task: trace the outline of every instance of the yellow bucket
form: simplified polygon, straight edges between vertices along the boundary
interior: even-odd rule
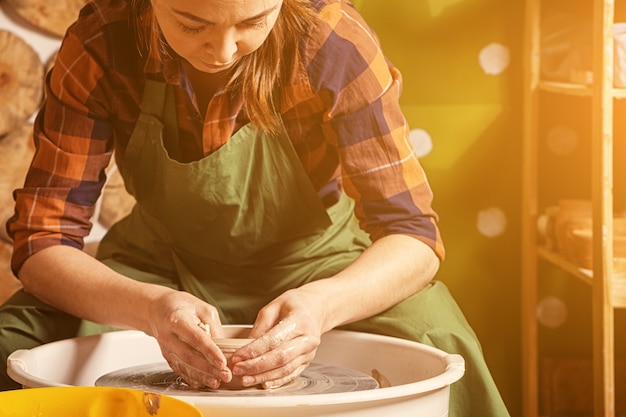
[[[27,416],[48,417],[202,417],[201,412],[191,404],[172,397],[140,390],[102,387],[81,387],[70,386],[60,387],[30,388],[19,390],[0,392],[0,417],[23,417]]]

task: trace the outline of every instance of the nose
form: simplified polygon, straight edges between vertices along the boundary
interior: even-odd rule
[[[215,33],[207,43],[207,49],[214,59],[216,64],[225,64],[229,63],[233,60],[238,49],[236,34],[232,31],[228,30],[220,33]]]

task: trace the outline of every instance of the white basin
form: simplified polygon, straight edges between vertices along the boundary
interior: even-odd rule
[[[395,416],[444,417],[448,415],[450,386],[464,375],[464,360],[460,355],[447,353],[426,345],[401,339],[372,334],[334,330],[323,335],[315,362],[350,369],[371,375],[373,371],[380,373],[392,384],[388,387],[354,392],[307,395],[265,396],[200,396],[188,395],[176,397],[196,406],[207,417],[374,417]],[[100,376],[119,369],[164,361],[156,340],[139,331],[120,331],[99,335],[62,340],[31,349],[14,351],[8,358],[8,375],[24,387],[73,386],[93,386]]]

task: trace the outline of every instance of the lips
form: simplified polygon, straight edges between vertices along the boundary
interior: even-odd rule
[[[210,64],[203,62],[202,61],[203,66],[208,69],[216,71],[224,70],[232,66],[232,63],[226,64]]]

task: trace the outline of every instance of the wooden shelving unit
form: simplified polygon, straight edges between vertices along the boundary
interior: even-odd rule
[[[612,29],[615,17],[614,0],[570,0],[574,2],[584,2],[593,8],[592,27],[592,81],[590,85],[545,81],[540,78],[541,5],[548,0],[526,0],[524,94],[522,229],[522,297],[521,301],[522,333],[523,417],[537,417],[539,412],[539,375],[538,326],[536,315],[538,296],[539,263],[547,262],[590,286],[592,304],[592,344],[594,417],[615,417],[615,407],[614,309],[626,307],[626,278],[615,278],[613,268],[613,152],[614,100],[626,97],[626,90],[613,88],[613,36]],[[541,112],[539,96],[547,93],[571,97],[588,97],[591,103],[591,138],[590,170],[593,231],[593,270],[582,270],[555,253],[539,245],[537,227],[539,195],[538,190],[539,179],[538,136]],[[568,196],[554,196],[556,200]]]

